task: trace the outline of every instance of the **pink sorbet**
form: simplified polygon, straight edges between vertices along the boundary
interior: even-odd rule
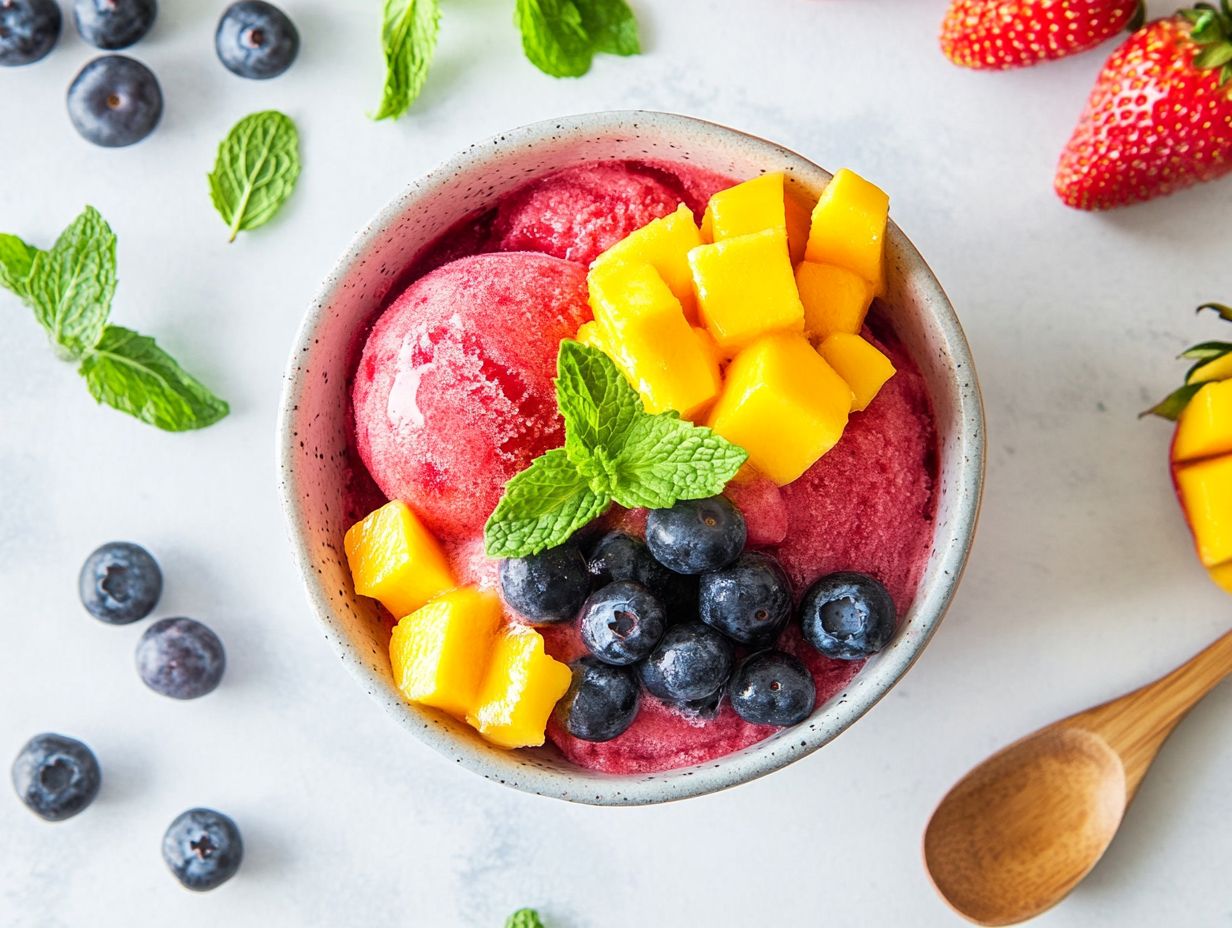
[[[427,272],[398,297],[375,324],[358,366],[354,391],[358,454],[386,497],[407,500],[445,542],[459,581],[495,588],[498,564],[483,553],[482,527],[507,481],[536,455],[563,442],[551,384],[558,343],[587,319],[585,264],[629,232],[685,202],[699,215],[709,194],[735,183],[708,172],[655,162],[590,165],[559,172],[513,192],[490,211],[459,225],[430,248],[418,267]],[[762,477],[739,478],[726,491],[746,516],[750,544],[781,559],[799,596],[819,576],[838,570],[867,571],[887,585],[902,617],[915,595],[934,531],[937,436],[925,384],[914,362],[893,336],[893,310],[878,303],[865,336],[875,338],[899,370],[865,412],[854,414],[841,442],[793,484],[780,488]],[[584,767],[616,774],[646,773],[706,762],[749,746],[776,730],[743,722],[726,701],[683,711],[645,695],[639,716],[625,733],[603,744],[576,740],[553,718],[547,736],[568,759]],[[814,674],[818,705],[841,693],[863,665],[826,659],[805,643],[795,623],[785,631],[778,646],[799,657]],[[585,653],[575,626],[542,627],[549,652],[566,662]],[[646,513],[615,509],[603,521],[605,527],[642,535]]]

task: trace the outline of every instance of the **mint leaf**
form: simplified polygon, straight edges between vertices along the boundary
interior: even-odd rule
[[[104,330],[97,344],[83,359],[79,369],[94,399],[167,431],[183,431],[209,426],[229,413],[228,404],[217,397],[186,372],[150,338],[119,326],[109,325]]]
[[[611,452],[612,457],[620,449],[631,426],[644,411],[641,399],[611,360],[601,351],[572,340],[563,340],[558,348],[556,392],[558,406],[566,426],[566,451],[575,466],[582,467],[592,459],[595,449],[603,448]]]
[[[534,554],[564,542],[577,530],[604,512],[611,502],[609,497],[596,493],[571,462],[563,449],[554,449],[535,459],[529,467],[510,480],[500,501],[485,525],[485,551],[491,557],[520,557]]]
[[[525,908],[515,912],[508,917],[504,928],[545,928],[544,924],[536,910]]]
[[[615,462],[616,478],[612,493],[618,504],[627,507],[666,508],[683,499],[696,499],[718,495],[747,459],[747,452],[705,427],[693,425],[671,414],[641,416],[631,428],[625,445]]]
[[[254,229],[270,221],[293,192],[300,170],[298,131],[293,121],[278,111],[269,110],[254,113],[241,119],[228,133],[219,146],[213,171],[207,175],[212,203],[229,227],[229,241],[234,242],[239,231]]]
[[[373,118],[379,120],[390,118],[397,119],[405,113],[421,92],[433,59],[439,33],[440,19],[439,0],[385,0],[383,16],[382,42],[386,64],[386,79],[381,103]]]
[[[582,14],[583,26],[592,39],[595,51],[622,56],[637,55],[641,52],[636,19],[626,0],[576,0]]]
[[[629,56],[640,51],[634,15],[624,0],[516,0],[515,23],[522,34],[523,48],[528,59],[543,72],[555,77],[579,77],[590,69],[593,57],[597,51]]]
[[[40,250],[29,245],[15,235],[0,233],[0,284],[25,301],[29,296],[29,279],[34,259]]]
[[[99,341],[108,317],[116,283],[115,235],[94,207],[88,206],[60,236],[51,250],[34,254],[26,283],[28,300],[37,318],[55,344],[77,358]]]

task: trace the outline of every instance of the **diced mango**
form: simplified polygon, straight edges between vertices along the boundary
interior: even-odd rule
[[[498,636],[477,702],[467,719],[487,740],[502,747],[513,748],[543,745],[545,738],[546,723],[556,704],[568,689],[572,678],[569,667],[546,654],[542,635],[528,627],[513,627]]]
[[[1212,580],[1226,592],[1232,594],[1232,561],[1218,566],[1209,568],[1208,572]]]
[[[653,413],[676,409],[687,419],[709,404],[719,394],[720,382],[717,362],[708,354],[684,316],[680,304],[659,274],[648,264],[613,263],[594,266],[588,278],[590,299],[604,348],[641,395],[647,410]]]
[[[701,244],[702,240],[692,212],[686,205],[681,204],[674,213],[651,222],[630,234],[601,254],[592,264],[593,269],[616,263],[648,263],[656,270],[679,301],[687,318],[692,323],[698,321],[691,275],[687,257],[690,250]]]
[[[390,643],[390,654],[395,683],[408,701],[438,708],[462,719],[476,706],[479,691],[502,617],[501,602],[495,594],[468,587],[446,593],[401,619],[393,631]]]
[[[693,331],[706,357],[715,365],[716,369],[726,360],[723,356],[721,351],[708,330],[699,326],[694,326]]]
[[[709,200],[703,220],[703,226],[707,228],[710,241],[715,242],[770,229],[779,229],[787,233],[784,193],[784,175],[780,172],[772,172],[717,192]]]
[[[1187,383],[1191,384],[1232,379],[1232,352],[1214,359],[1194,369],[1187,379]]]
[[[860,336],[846,333],[835,333],[825,340],[818,349],[825,361],[839,374],[852,390],[853,396],[852,411],[862,411],[871,403],[882,387],[896,372],[892,362],[878,349]]]
[[[598,322],[592,320],[581,325],[575,335],[575,339],[582,344],[607,352],[608,348],[603,338],[603,334]]]
[[[805,257],[808,262],[839,265],[856,273],[872,284],[877,295],[884,294],[884,244],[890,200],[885,192],[848,169],[843,169],[837,172],[823,191],[812,213],[811,227]]]
[[[763,335],[776,332],[803,332],[804,312],[793,276],[785,233],[780,229],[771,229],[696,247],[689,254],[701,320],[723,352],[730,357]]]
[[[457,585],[444,554],[436,540],[405,502],[395,500],[381,507],[350,528],[344,537],[344,547],[357,593],[377,599],[397,618],[410,614],[433,598]]]
[[[1232,452],[1232,380],[1208,383],[1199,390],[1186,406],[1179,418],[1172,454],[1175,462],[1183,462]]]
[[[796,267],[796,282],[805,313],[805,333],[811,338],[822,341],[837,332],[858,334],[861,330],[873,298],[873,285],[856,273],[835,265],[820,264],[804,261]]]
[[[1218,566],[1232,559],[1232,456],[1225,456],[1182,467],[1176,472],[1177,488],[1191,528],[1201,562],[1208,568]]]
[[[724,388],[706,423],[722,436],[746,449],[751,464],[781,486],[793,481],[838,442],[846,426],[853,397],[848,385],[826,362],[802,334],[775,334],[763,337],[736,356],[728,368]]]

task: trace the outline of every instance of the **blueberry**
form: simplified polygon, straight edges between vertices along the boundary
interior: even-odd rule
[[[0,66],[18,66],[33,63],[45,57],[56,44],[62,28],[62,15],[58,4],[53,0],[0,0]]]
[[[203,696],[213,691],[222,679],[226,664],[223,645],[215,633],[202,623],[188,618],[167,618],[159,621],[148,628],[139,641],[136,651],[137,668],[143,682],[155,692],[177,699],[191,699]]]
[[[152,26],[157,14],[157,0],[75,0],[74,16],[78,32],[86,42],[103,50],[116,50],[125,48],[135,43],[145,36]]]
[[[630,665],[647,657],[664,633],[665,617],[663,604],[641,584],[634,581],[617,581],[599,589],[585,601],[579,621],[581,638],[593,655],[605,663],[616,665]]]
[[[501,591],[508,605],[535,623],[555,623],[574,620],[589,591],[590,581],[585,560],[575,544],[569,542],[535,555],[502,561],[499,570]]]
[[[760,552],[746,552],[728,567],[701,576],[699,612],[702,620],[739,643],[758,646],[772,644],[789,619],[793,606],[791,584],[776,558]]]
[[[117,625],[127,624],[148,616],[154,609],[161,595],[163,583],[159,565],[146,549],[130,542],[111,542],[101,546],[86,559],[79,576],[79,593],[82,603],[90,614],[101,621]]]
[[[681,501],[669,509],[650,510],[647,523],[646,540],[652,554],[659,562],[671,570],[683,574],[697,574],[722,568],[736,559],[743,549],[746,539],[745,521],[737,508],[725,497],[717,496],[706,499]]]
[[[572,736],[586,741],[601,742],[608,741],[623,733],[636,718],[640,702],[639,686],[630,668],[613,666],[602,662],[594,657],[586,656],[572,663],[573,680],[569,689],[556,710],[565,728]]]
[[[207,891],[218,887],[235,875],[243,859],[243,842],[237,826],[231,818],[219,812],[204,808],[193,808],[177,816],[165,832],[162,845],[163,859],[182,885],[193,891]]]
[[[262,0],[240,0],[227,8],[220,19],[215,36],[216,53],[225,67],[237,76],[253,79],[266,79],[276,77],[288,69],[295,59],[299,48],[299,35],[293,23],[279,8]]]
[[[57,822],[70,818],[85,809],[95,799],[101,784],[101,771],[96,758],[88,746],[77,740],[59,734],[45,733],[36,736],[26,743],[13,763],[12,780],[19,797],[36,814],[48,821]]]
[[[740,717],[753,724],[783,726],[795,725],[809,716],[815,706],[816,692],[814,679],[803,663],[793,656],[780,651],[768,650],[748,656],[735,670],[729,688],[732,706]]]
[[[590,556],[587,566],[597,587],[614,581],[631,580],[639,582],[659,598],[667,611],[667,621],[695,618],[697,605],[697,583],[695,578],[681,575],[667,569],[653,557],[644,541],[622,532],[612,532],[600,538]]]
[[[851,661],[864,659],[884,648],[894,633],[896,620],[896,610],[891,596],[882,584],[868,575],[854,572],[839,572],[820,578],[806,592],[801,603],[801,620],[804,637],[819,652],[831,658]]]
[[[122,55],[108,55],[94,59],[82,69],[69,87],[67,98],[69,116],[78,133],[89,142],[104,147],[122,147],[144,140],[154,129],[162,116],[163,104],[161,89],[155,76],[146,66],[135,60]]]
[[[640,669],[642,683],[651,694],[675,703],[703,700],[719,691],[730,675],[734,661],[732,646],[725,637],[707,625],[697,621],[671,626]]]

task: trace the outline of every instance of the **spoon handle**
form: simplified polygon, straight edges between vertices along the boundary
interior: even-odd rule
[[[1118,699],[1082,714],[1083,726],[1098,730],[1121,756],[1125,766],[1128,792],[1132,796],[1163,742],[1186,713],[1232,672],[1232,632],[1228,632],[1185,663],[1156,681]]]

